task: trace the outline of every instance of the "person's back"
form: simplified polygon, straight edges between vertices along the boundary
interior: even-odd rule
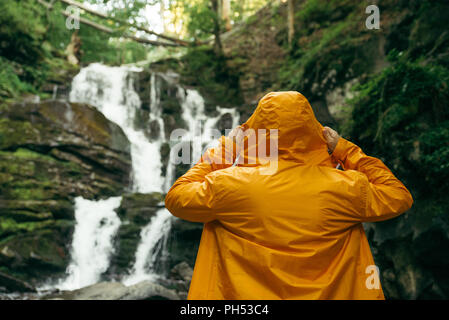
[[[326,140],[307,100],[298,92],[280,92],[269,94],[262,99],[252,117],[243,125],[244,129],[278,129],[278,158],[266,164],[258,161],[250,165],[242,161],[233,166],[216,162],[227,152],[219,153],[223,145],[207,151],[201,161],[175,182],[166,197],[166,206],[174,215],[192,221],[206,222],[203,233],[188,298],[193,299],[383,299],[382,288],[370,285],[367,279],[376,269],[361,222],[385,220],[396,216],[410,208],[412,199],[408,191],[380,160],[367,156],[355,145],[340,137],[331,157],[328,153]],[[249,161],[248,150],[245,150],[243,158]],[[338,163],[345,171],[334,168]]]

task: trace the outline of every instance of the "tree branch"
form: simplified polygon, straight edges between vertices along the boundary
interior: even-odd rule
[[[91,14],[105,19],[109,19],[115,22],[129,26],[135,28],[148,34],[154,35],[160,38],[168,40],[176,43],[182,46],[187,46],[192,43],[187,41],[160,34],[134,23],[129,23],[125,21],[112,17],[100,12],[98,12],[76,1],[70,0],[58,0],[64,3],[70,5],[75,6]]]
[[[136,36],[124,33],[119,36],[129,39],[137,42],[146,44],[162,46],[176,47],[183,46],[176,43],[169,43],[151,40],[143,38],[136,37]],[[79,16],[79,22],[94,28],[100,31],[110,34],[116,34],[119,33],[115,30],[87,19]],[[40,4],[44,6],[48,9],[52,9],[52,5],[42,0],[37,0]],[[61,9],[60,13],[67,17],[71,17],[70,13],[69,13]]]

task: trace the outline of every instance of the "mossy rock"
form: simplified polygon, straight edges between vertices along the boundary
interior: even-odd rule
[[[91,106],[55,101],[46,101],[42,103],[1,104],[0,113],[0,263],[3,267],[2,272],[17,278],[35,283],[45,280],[50,276],[62,276],[68,264],[71,238],[74,227],[74,197],[81,196],[88,199],[103,198],[120,195],[128,186],[130,182],[131,162],[129,142],[120,127],[106,119],[100,112]]]
[[[15,224],[9,220],[6,224],[10,228],[14,228],[17,232],[6,238],[0,240],[0,260],[2,265],[5,266],[9,273],[23,280],[31,281],[35,284],[56,273],[63,273],[69,262],[69,248],[67,247],[74,227],[74,222],[66,220],[57,220],[44,222]]]
[[[169,159],[170,155],[170,147],[169,143],[162,143],[160,149],[161,159],[162,165],[161,172],[162,176],[166,176],[166,172]]]
[[[2,117],[0,121],[0,150],[4,150],[0,155],[0,181],[12,184],[13,188],[7,188],[9,193],[2,198],[30,200],[37,199],[52,199],[63,193],[60,197],[82,195],[87,198],[117,195],[130,184],[131,163],[129,142],[120,127],[106,119],[102,114],[92,107],[80,104],[71,104],[58,101],[47,101],[39,104],[28,103],[9,105],[2,110]],[[13,182],[15,175],[23,177]],[[53,191],[61,187],[62,192]]]
[[[24,200],[0,199],[0,208],[1,216],[10,217],[17,221],[36,221],[45,220],[46,218],[63,219],[73,220],[74,214],[73,202],[65,199],[51,200]]]
[[[141,193],[128,193],[123,195],[120,206],[116,210],[122,222],[115,239],[116,247],[116,251],[111,260],[111,265],[107,273],[111,275],[122,274],[126,273],[132,266],[135,260],[135,255],[140,239],[140,233],[143,227],[147,225],[158,211],[163,207],[162,202],[164,198],[161,193],[156,192],[147,194]]]

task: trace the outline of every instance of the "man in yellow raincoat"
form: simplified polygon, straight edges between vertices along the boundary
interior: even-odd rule
[[[397,216],[410,208],[413,200],[408,190],[379,159],[365,155],[359,147],[341,137],[330,128],[324,128],[316,119],[308,100],[299,92],[271,92],[261,99],[254,113],[241,127],[239,134],[248,130],[277,130],[277,158],[265,162],[251,158],[250,148],[260,148],[261,138],[253,146],[244,137],[244,146],[239,153],[235,135],[221,138],[219,147],[208,149],[199,162],[175,182],[165,198],[166,207],[173,215],[186,220],[205,223],[189,292],[188,299],[385,299],[381,287],[372,278],[378,275],[362,223],[386,220]],[[272,167],[275,161],[275,170],[262,171],[267,165]],[[339,164],[344,170],[335,169]],[[244,161],[237,161],[241,155]],[[232,148],[228,148],[230,139]]]

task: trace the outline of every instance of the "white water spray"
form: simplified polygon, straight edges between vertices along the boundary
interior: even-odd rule
[[[72,262],[67,269],[68,277],[56,285],[57,288],[63,290],[71,290],[86,286],[96,282],[109,266],[109,262],[110,256],[114,253],[113,238],[120,226],[121,222],[114,211],[120,204],[121,197],[114,197],[106,200],[92,201],[77,197],[75,200],[75,212],[76,224],[72,244]]]
[[[132,285],[145,280],[154,280],[157,276],[154,268],[157,258],[161,253],[163,256],[164,242],[168,239],[163,239],[163,236],[169,233],[171,226],[170,220],[172,215],[164,208],[157,211],[156,215],[153,217],[148,225],[142,229],[140,236],[141,236],[141,241],[137,249],[135,263],[132,269],[132,273],[122,281],[126,285]]]
[[[97,108],[107,118],[120,126],[128,138],[131,144],[131,152],[133,175],[133,190],[136,192],[161,192],[164,179],[161,175],[161,168],[160,147],[162,142],[160,138],[155,141],[150,142],[142,131],[134,129],[134,123],[136,116],[136,111],[140,106],[140,98],[134,90],[132,80],[129,76],[130,73],[140,71],[137,69],[122,67],[110,67],[95,63],[82,69],[78,75],[74,78],[70,95],[70,101],[75,102],[88,103]],[[155,103],[152,107],[152,115],[158,122],[163,123],[157,110],[158,104]]]

